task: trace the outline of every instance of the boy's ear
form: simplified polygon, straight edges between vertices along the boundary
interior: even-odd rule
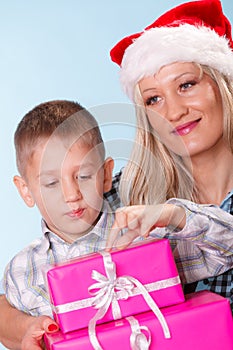
[[[28,207],[33,207],[35,204],[35,202],[30,191],[26,182],[22,177],[17,175],[18,176],[14,176],[13,181],[18,190],[19,193],[22,198]]]
[[[112,176],[114,165],[114,160],[110,157],[109,157],[105,160],[104,167],[104,192],[107,192],[111,190],[112,186]]]

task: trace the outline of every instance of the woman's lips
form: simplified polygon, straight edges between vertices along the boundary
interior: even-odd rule
[[[190,122],[184,124],[177,127],[173,130],[173,133],[177,135],[182,136],[189,134],[197,125],[201,119],[200,119]]]

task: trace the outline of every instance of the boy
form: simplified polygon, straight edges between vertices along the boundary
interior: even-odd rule
[[[21,176],[14,176],[14,182],[24,202],[30,207],[37,206],[42,216],[42,227],[43,237],[36,240],[14,257],[8,265],[5,271],[5,289],[6,295],[11,304],[17,308],[33,316],[44,315],[52,315],[48,297],[44,285],[42,269],[43,265],[59,262],[105,248],[107,235],[114,219],[110,208],[103,198],[103,193],[111,190],[112,182],[113,159],[109,158],[105,159],[105,152],[102,138],[97,123],[93,117],[77,103],[66,101],[52,101],[37,106],[25,116],[19,124],[15,134],[15,141],[17,164]]]

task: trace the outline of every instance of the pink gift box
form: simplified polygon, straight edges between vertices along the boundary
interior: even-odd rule
[[[90,320],[96,313],[97,309],[92,306],[93,296],[89,293],[88,288],[96,282],[92,277],[92,271],[96,270],[106,277],[106,270],[103,256],[98,253],[93,253],[76,259],[64,264],[53,267],[47,273],[47,283],[50,296],[54,311],[54,318],[59,324],[61,329],[64,333],[87,327]],[[182,302],[184,301],[184,296],[169,241],[166,239],[157,240],[151,239],[132,245],[127,249],[119,251],[113,251],[110,255],[116,266],[116,276],[131,276],[140,281],[140,283],[150,290],[153,289],[149,293],[159,307],[162,307]],[[151,310],[144,298],[139,291],[138,295],[129,296],[126,300],[123,294],[124,299],[118,300],[121,312],[121,316],[123,317]],[[111,305],[105,315],[96,323],[102,323],[111,321],[117,318],[113,316]],[[122,296],[122,292],[119,291],[117,295],[118,299]]]
[[[145,326],[149,328],[151,333],[151,343],[148,349],[157,350],[209,350],[233,350],[233,327],[232,316],[228,300],[218,295],[208,291],[203,291],[187,295],[184,303],[167,307],[162,309],[163,314],[168,324],[171,335],[171,339],[165,339],[161,326],[155,316],[151,311],[134,316],[138,321],[141,326]],[[120,349],[131,350],[130,341],[131,329],[129,323],[126,319],[123,319],[96,326],[96,331],[98,339],[103,349]],[[45,343],[48,350],[58,350],[65,349],[74,350],[79,349],[94,350],[90,342],[87,329],[80,330],[65,334],[60,332],[45,335]]]

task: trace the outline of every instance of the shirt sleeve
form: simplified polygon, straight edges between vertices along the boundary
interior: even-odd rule
[[[20,274],[17,275],[17,268],[14,263],[14,259],[12,259],[8,264],[5,269],[3,285],[4,291],[7,299],[10,304],[21,311],[28,312],[23,305],[20,290],[20,283],[18,283],[21,278]]]
[[[45,236],[35,240],[13,257],[6,267],[5,269],[3,286],[5,291],[6,298],[11,305],[20,310],[33,316],[46,315],[52,316],[52,310],[49,301],[49,297],[45,287],[44,274],[45,265],[50,263],[50,252],[48,252],[50,245],[46,234]]]
[[[214,205],[201,205],[182,199],[171,199],[166,202],[177,205],[185,208],[186,218],[186,225],[181,231],[175,228],[169,227],[163,229],[157,228],[151,233],[152,236],[168,238],[170,240],[179,273],[183,283],[189,283],[221,274],[233,267],[233,216]]]
[[[4,294],[3,281],[4,280],[0,280],[0,295],[3,294]]]

